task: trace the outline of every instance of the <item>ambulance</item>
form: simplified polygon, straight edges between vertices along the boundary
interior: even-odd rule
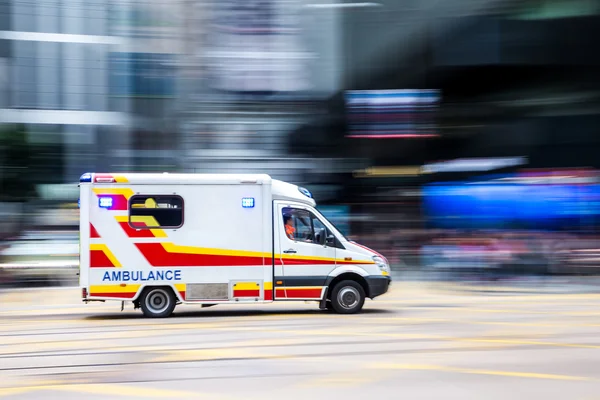
[[[220,304],[259,304],[280,301],[315,301],[320,308],[344,314],[352,314],[361,311],[366,298],[372,299],[387,292],[391,281],[389,264],[385,257],[366,247],[349,240],[318,211],[310,190],[263,175],[140,173],[85,173],[80,178],[80,283],[83,302],[113,300],[133,303],[135,309],[140,308],[145,316],[157,318],[170,316],[178,304],[198,304],[205,307]]]

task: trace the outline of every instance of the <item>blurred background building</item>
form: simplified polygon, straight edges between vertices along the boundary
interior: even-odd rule
[[[0,94],[2,215],[4,242],[11,260],[26,250],[15,250],[15,242],[30,244],[31,232],[49,232],[43,237],[56,238],[57,228],[64,232],[66,244],[76,241],[77,207],[77,178],[85,171],[265,172],[279,178],[311,187],[324,212],[353,237],[389,255],[396,266],[405,268],[438,263],[443,249],[456,249],[478,236],[488,244],[467,245],[501,258],[493,246],[516,249],[515,243],[536,243],[537,264],[562,264],[566,253],[553,245],[567,234],[589,254],[596,246],[596,189],[600,87],[597,71],[600,59],[595,50],[600,10],[600,0],[455,0],[442,2],[425,0],[360,2],[316,0],[138,0],[0,0]],[[549,223],[533,213],[516,215],[507,211],[525,207],[516,193],[529,196],[544,194],[544,202],[527,206],[554,216]],[[528,191],[529,185],[543,185],[554,189]],[[474,265],[461,259],[442,263]],[[583,263],[596,264],[594,256]]]

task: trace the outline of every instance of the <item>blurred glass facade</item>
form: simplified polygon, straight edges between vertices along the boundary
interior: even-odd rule
[[[55,0],[32,1],[26,0],[3,0],[0,24],[0,55],[6,78],[1,88],[0,123],[25,125],[29,142],[49,149],[54,155],[47,165],[55,167],[48,178],[55,183],[75,181],[84,170],[137,169],[143,167],[149,157],[143,153],[146,144],[160,142],[162,137],[176,134],[176,129],[167,126],[172,102],[176,95],[175,63],[179,44],[179,23],[176,2],[168,6],[160,2],[138,2],[94,0],[71,1]],[[169,159],[168,148],[157,158]],[[168,145],[172,140],[163,139],[161,145]],[[137,147],[141,151],[136,154],[130,153]]]
[[[435,242],[446,249],[454,239],[469,241],[473,234],[499,241],[536,243],[586,243],[584,247],[595,248],[596,218],[586,217],[585,223],[543,225],[540,218],[522,218],[516,224],[504,210],[527,207],[557,214],[561,208],[527,204],[511,191],[513,203],[458,202],[444,198],[454,209],[429,203],[432,188],[459,186],[518,176],[525,170],[563,171],[574,168],[593,172],[600,168],[596,130],[600,123],[600,56],[594,51],[599,32],[600,0],[455,0],[442,2],[425,0],[359,2],[290,0],[127,0],[0,0],[0,123],[14,140],[2,144],[3,199],[24,206],[28,227],[59,226],[59,222],[48,223],[56,216],[72,228],[77,219],[55,210],[76,200],[69,188],[84,171],[260,172],[310,187],[318,200],[355,239],[389,255],[396,266],[428,265]],[[539,192],[591,216],[590,198],[549,190]],[[369,101],[354,109],[347,99],[395,92],[397,104]],[[9,199],[16,177],[36,188],[27,203],[22,195]],[[466,215],[475,203],[488,222],[484,229]],[[544,230],[544,235],[499,237],[488,231],[501,229],[511,234]],[[490,160],[517,157],[526,162],[488,168]],[[425,93],[435,93],[435,101],[423,108],[414,99]],[[27,156],[14,156],[22,133],[28,146]],[[478,200],[495,196],[491,184],[479,188]],[[2,208],[4,215],[22,214],[13,205]],[[466,159],[471,161],[436,165],[437,161]],[[553,265],[562,259],[552,252]],[[567,230],[574,240],[562,240]]]

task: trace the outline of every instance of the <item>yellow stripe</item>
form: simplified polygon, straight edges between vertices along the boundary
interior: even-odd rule
[[[176,290],[182,292],[182,291],[186,291],[186,284],[176,284],[174,285]]]
[[[177,245],[173,243],[161,243],[167,252],[173,253],[196,254],[216,255],[231,256],[261,257],[271,257],[271,253],[256,252],[248,251],[230,250],[210,248],[202,248],[198,247],[186,246]]]
[[[198,247],[177,245],[173,243],[168,242],[164,243],[161,243],[167,252],[172,253],[195,254],[217,255],[228,256],[235,256],[256,257],[271,258],[271,253],[237,250],[232,250],[212,248],[206,248]],[[345,260],[337,260],[333,258],[309,256],[283,256],[280,254],[276,254],[274,258],[281,258],[285,260],[312,260],[336,262],[341,262]],[[150,229],[158,237],[167,237],[166,233],[161,229]],[[357,260],[349,263],[362,264],[375,264],[374,262]],[[128,216],[119,216],[115,217],[118,222],[127,221]],[[147,217],[139,217],[143,219]]]
[[[236,282],[234,288],[234,290],[249,290],[260,289],[260,284],[255,282]]]
[[[127,178],[125,176],[121,175],[113,175],[113,177],[117,183],[127,183],[129,182]]]
[[[160,226],[160,225],[156,219],[152,216],[131,216],[131,222],[135,223],[138,222],[144,223],[147,226],[152,227],[156,227]],[[152,228],[151,231],[154,235],[156,237],[167,237],[167,235],[164,230],[156,228]]]
[[[125,286],[117,285],[96,285],[90,286],[90,294],[97,293],[129,293],[138,291],[141,285],[138,284],[134,285],[129,285],[125,284]]]
[[[134,195],[134,191],[132,189],[126,188],[93,188],[94,193],[97,195],[122,195],[126,197],[128,199]]]
[[[273,289],[273,282],[264,282],[264,290],[269,291]]]
[[[346,261],[343,259],[338,259],[326,257],[310,256],[304,256],[300,255],[296,256],[292,256],[280,254],[276,254],[276,258],[279,258],[283,260],[313,260],[333,262],[337,262],[341,264],[367,264],[371,265],[376,263],[375,262],[366,260],[360,260]]]
[[[288,259],[289,260],[311,260],[328,261],[335,262],[335,258],[324,257],[312,256],[304,256],[300,255],[296,256],[292,256],[281,254],[276,254],[276,258],[280,258],[284,260]]]
[[[90,244],[90,250],[98,251],[102,251],[113,264],[116,268],[121,268],[122,266],[107,246],[108,245],[102,244]]]

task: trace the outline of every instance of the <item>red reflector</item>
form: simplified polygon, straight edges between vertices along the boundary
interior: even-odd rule
[[[83,288],[82,291],[82,298],[85,298],[83,299],[87,298],[88,293],[87,292],[87,288]]]
[[[115,182],[115,179],[111,177],[96,177],[95,180],[98,183],[111,183]]]

